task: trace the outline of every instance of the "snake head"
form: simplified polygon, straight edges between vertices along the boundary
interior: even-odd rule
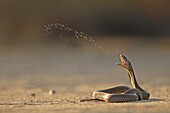
[[[120,58],[119,56],[121,63],[116,63],[116,65],[120,66],[128,70],[133,70],[132,66],[130,62],[124,55],[120,55]]]

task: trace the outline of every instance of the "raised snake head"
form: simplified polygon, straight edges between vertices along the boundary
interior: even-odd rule
[[[132,66],[130,62],[124,55],[120,55],[120,58],[119,56],[121,63],[116,63],[117,65],[122,67],[128,70],[133,70]]]

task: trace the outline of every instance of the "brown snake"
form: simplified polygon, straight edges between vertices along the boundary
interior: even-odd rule
[[[79,102],[80,102],[88,101],[99,100],[107,102],[128,102],[132,101],[145,100],[149,99],[150,95],[149,93],[139,86],[138,82],[137,82],[133,68],[130,62],[125,56],[121,55],[120,56],[121,63],[116,63],[117,65],[122,67],[126,69],[128,72],[129,77],[133,88],[130,88],[126,86],[119,86],[115,87],[102,90],[98,90],[94,91],[92,95],[92,99],[80,99]]]

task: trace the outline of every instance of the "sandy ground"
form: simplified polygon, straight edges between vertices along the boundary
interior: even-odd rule
[[[0,112],[9,113],[18,113],[22,112],[27,113],[42,112],[46,113],[47,112],[78,113],[91,112],[98,113],[102,112],[109,113],[129,113],[133,112],[138,113],[170,113],[170,95],[169,68],[170,62],[169,58],[170,52],[169,40],[149,41],[144,41],[131,39],[127,41],[126,39],[107,39],[103,41],[99,39],[114,55],[113,58],[102,53],[97,49],[90,48],[85,45],[78,47],[71,47],[56,46],[56,44],[42,44],[38,45],[32,44],[18,44],[7,47],[1,47],[0,64]],[[131,86],[126,71],[114,65],[115,62],[119,61],[118,57],[121,53],[125,54],[130,59],[134,66],[136,74],[139,84],[151,94],[151,99],[136,102],[122,103],[89,102],[78,103],[79,98],[90,98],[93,91],[98,89],[102,89],[115,86],[122,85]],[[53,95],[49,95],[48,93],[51,88],[57,92]]]

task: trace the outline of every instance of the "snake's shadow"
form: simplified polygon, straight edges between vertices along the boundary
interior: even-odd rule
[[[137,101],[134,103],[143,103],[156,102],[165,101],[165,99],[154,98],[150,98],[152,99],[146,100]]]

